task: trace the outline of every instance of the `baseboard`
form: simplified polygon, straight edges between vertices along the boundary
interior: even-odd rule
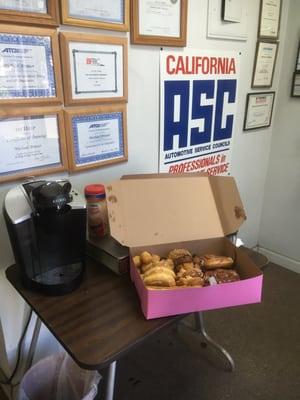
[[[257,251],[263,254],[268,257],[269,261],[273,262],[295,272],[300,273],[300,262],[283,255],[262,247],[258,246],[257,247]]]

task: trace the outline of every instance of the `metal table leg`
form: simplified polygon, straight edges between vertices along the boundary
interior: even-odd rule
[[[204,323],[203,314],[202,312],[194,312],[192,318],[184,319],[180,320],[176,325],[176,328],[174,332],[186,346],[192,350],[193,354],[198,353],[200,357],[206,357],[215,367],[225,369],[226,371],[233,372],[235,368],[235,364],[230,354],[220,344],[215,341],[207,334]],[[200,347],[195,347],[195,344],[200,342]]]
[[[32,336],[30,345],[26,359],[24,367],[24,372],[25,374],[30,367],[31,367],[33,359],[37,345],[38,340],[41,326],[41,321],[37,315],[34,329]]]
[[[107,384],[106,389],[105,400],[113,400],[115,383],[116,365],[116,361],[115,361],[110,364],[108,371]]]
[[[116,365],[117,361],[115,361],[110,364],[108,368],[104,370],[99,370],[99,372],[102,376],[102,378],[99,383],[98,388],[98,394],[96,397],[97,400],[113,400],[114,394],[115,383]]]
[[[234,361],[229,353],[219,344],[212,339],[207,333],[205,329],[204,323],[203,314],[202,312],[196,312],[194,313],[195,325],[195,330],[202,335],[207,343],[214,347],[217,351],[221,353],[224,358],[225,358],[229,365],[229,369],[230,371],[234,371],[235,367]]]

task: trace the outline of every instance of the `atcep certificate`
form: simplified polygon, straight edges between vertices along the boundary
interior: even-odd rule
[[[123,47],[120,45],[116,45],[70,42],[69,46],[71,71],[72,99],[98,98],[113,97],[123,97]]]
[[[245,126],[245,129],[253,129],[268,126],[270,123],[271,116],[273,104],[274,95],[273,93],[265,94],[252,94],[249,96],[249,100],[247,112],[247,118]]]
[[[48,115],[46,116],[22,117],[0,119],[0,127],[1,131],[0,138],[0,174],[10,174],[25,171],[29,169],[59,165],[61,164],[57,115]]]
[[[46,97],[55,97],[56,93],[55,81],[52,54],[51,41],[50,37],[43,37],[22,35],[6,34],[0,34],[0,98],[23,98]]]
[[[277,43],[260,42],[259,45],[257,54],[256,63],[254,74],[253,86],[270,86],[272,82],[273,72],[275,64],[276,53],[277,49]]]
[[[260,26],[260,36],[271,37],[277,37],[278,33],[280,14],[280,8],[281,0],[264,0],[262,3],[262,8]]]
[[[47,12],[47,1],[45,0],[0,0],[0,9],[19,11],[27,12],[42,13],[46,14]]]
[[[140,35],[157,36],[164,36],[178,38],[180,37],[180,24],[181,4],[181,0],[139,0],[139,31]]]
[[[120,158],[124,156],[123,125],[123,117],[121,112],[114,112],[114,113],[90,115],[76,116],[72,118],[72,125],[74,145],[75,161],[75,165],[84,165],[96,163],[107,160]]]
[[[85,19],[102,21],[112,23],[124,23],[124,0],[69,0],[68,2],[69,12],[69,16],[74,18],[81,19]]]

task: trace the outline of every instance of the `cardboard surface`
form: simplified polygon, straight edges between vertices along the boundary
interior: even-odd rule
[[[106,186],[111,235],[122,244],[130,247],[144,245],[153,245],[157,244],[218,237],[237,231],[244,218],[237,217],[235,210],[243,208],[233,177],[209,177],[196,174],[177,176],[163,176],[150,174],[148,177],[144,175],[131,176],[112,183]]]
[[[106,186],[107,200],[111,235],[123,245],[128,245],[131,257],[146,251],[166,257],[171,250],[177,248],[185,248],[196,255],[213,254],[233,257],[234,267],[240,275],[240,281],[212,286],[202,287],[148,288],[144,284],[139,272],[131,260],[130,272],[139,296],[143,313],[147,319],[251,303],[261,302],[262,274],[250,258],[223,236],[236,232],[246,217],[236,184],[232,177],[206,176],[198,174],[170,175],[166,174],[160,175],[146,175],[128,176]]]

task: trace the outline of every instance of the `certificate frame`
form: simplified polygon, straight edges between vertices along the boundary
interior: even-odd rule
[[[36,12],[30,11],[32,12],[13,10],[0,8],[0,21],[6,23],[17,23],[34,25],[57,26],[59,25],[59,11],[58,0],[47,0],[47,13]]]
[[[60,36],[62,67],[64,79],[63,81],[65,102],[66,105],[92,104],[122,102],[127,102],[128,94],[128,50],[127,39],[118,37],[108,36],[101,36],[89,34],[83,34],[67,32],[61,32]],[[113,70],[108,71],[114,80],[108,90],[103,90],[99,89],[94,91],[86,89],[80,92],[79,85],[80,79],[83,79],[76,64],[76,55],[81,57],[83,53],[93,53],[90,60],[101,60],[101,58],[94,58],[93,54],[97,53],[96,57],[104,56],[108,55],[113,63]],[[78,50],[82,44],[84,50]],[[90,44],[92,50],[86,50]],[[73,45],[72,52],[70,50]],[[85,68],[91,68],[90,66]]]
[[[279,42],[276,42],[268,40],[260,40],[258,41],[257,41],[253,71],[252,78],[251,88],[271,88],[272,86],[275,68],[277,56],[278,52]],[[260,47],[266,45],[266,44],[270,46],[270,47],[275,46],[275,51],[271,68],[271,72],[268,77],[268,79],[266,83],[260,83],[262,84],[257,83],[258,72],[257,69],[261,61],[260,56],[259,58],[260,52]]]
[[[180,18],[179,27],[180,35],[177,37],[168,36],[152,35],[146,35],[140,33],[139,6],[140,0],[131,0],[131,43],[135,44],[164,46],[181,47],[186,47],[187,27],[187,18],[188,0],[169,0],[172,2],[181,1],[180,6]]]
[[[26,120],[31,118],[35,119],[40,117],[56,115],[57,117],[58,139],[60,156],[60,163],[39,166],[30,168],[18,169],[17,170],[5,173],[0,173],[0,183],[22,179],[34,176],[46,175],[68,170],[68,163],[66,141],[64,120],[63,111],[60,106],[54,106],[50,107],[43,107],[5,108],[0,109],[0,128],[2,122],[7,119],[12,120],[24,117]],[[1,147],[0,152],[1,154]]]
[[[296,72],[300,72],[300,40],[299,42],[297,54],[295,69]]]
[[[269,127],[271,125],[273,110],[275,95],[275,91],[270,91],[266,92],[258,92],[248,93],[247,96],[246,102],[244,122],[243,129],[244,131],[260,129]],[[252,127],[249,121],[249,117],[250,119],[252,115],[254,105],[252,104],[251,100],[260,97],[268,97],[266,96],[270,96],[271,100],[270,101],[269,106],[266,110],[267,113],[265,122],[263,123],[252,124]]]
[[[113,164],[123,162],[128,160],[127,129],[127,121],[126,104],[117,104],[115,105],[107,105],[90,107],[72,108],[65,108],[65,120],[67,139],[69,164],[69,168],[71,172],[86,170]],[[113,121],[117,121],[118,131],[119,149],[107,153],[99,154],[99,153],[82,157],[80,153],[80,135],[82,140],[84,140],[82,133],[84,129],[84,124],[91,124],[88,129],[92,129],[92,133],[97,134],[97,129],[102,129],[99,125],[105,121]],[[79,128],[79,123],[83,124],[81,128]],[[95,147],[100,146],[98,143]]]
[[[20,52],[24,45],[32,46],[32,49],[42,47],[44,48],[45,60],[45,64],[47,67],[47,76],[49,83],[49,87],[44,89],[37,88],[27,89],[21,89],[16,87],[0,91],[0,105],[9,105],[13,104],[30,105],[44,105],[62,103],[63,94],[62,90],[60,60],[59,51],[58,36],[55,29],[7,25],[0,25],[0,45],[4,45],[6,52],[0,52],[3,57],[8,57]],[[17,75],[11,77],[12,81]],[[0,55],[0,62],[2,61]]]
[[[291,97],[300,97],[300,71],[296,71],[295,73],[294,71],[292,82]],[[297,85],[297,89],[296,87]]]
[[[282,0],[273,0],[279,2],[279,11],[278,20],[276,26],[276,30],[275,34],[266,34],[262,33],[263,27],[263,12],[264,6],[268,0],[261,0],[260,3],[259,19],[258,30],[258,38],[261,39],[278,40],[279,38],[280,24],[282,8]]]
[[[120,0],[123,12],[123,16],[122,21],[114,21],[109,22],[109,19],[104,19],[96,18],[92,16],[89,18],[82,18],[77,16],[72,16],[69,11],[69,0],[61,0],[61,9],[62,23],[68,25],[72,25],[93,28],[112,30],[119,31],[129,31],[130,20],[129,13],[129,0]]]

